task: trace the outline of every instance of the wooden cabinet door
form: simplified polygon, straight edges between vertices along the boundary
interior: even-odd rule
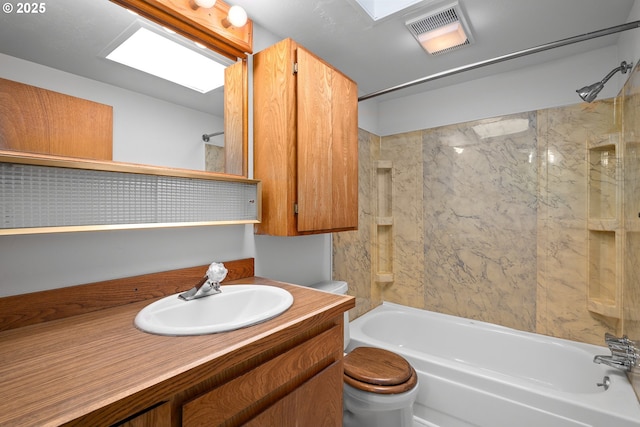
[[[342,367],[343,328],[337,325],[243,374],[185,403],[182,407],[182,426],[187,427],[216,426],[234,426],[243,425],[255,416],[303,385],[307,381],[315,377],[337,361],[340,371]],[[337,404],[332,400],[342,396],[335,396],[339,391],[334,383],[325,385],[328,396],[316,401],[315,406]],[[281,427],[278,423],[273,427]]]
[[[357,229],[358,211],[358,196],[357,177],[358,173],[357,126],[357,84],[303,48],[297,47],[297,115],[298,231],[303,232],[346,229]]]
[[[112,160],[113,130],[113,110],[110,106],[17,82],[0,78],[0,149],[6,150],[101,160]]]
[[[343,380],[343,373],[341,361],[338,361],[328,367],[244,425],[246,427],[301,427],[306,426],[329,427],[337,427],[342,426],[343,410],[342,400]]]
[[[357,229],[358,222],[358,112],[357,85],[350,79],[335,70],[332,74],[332,115],[331,119],[332,139],[332,224],[332,229]]]
[[[294,209],[297,188],[295,143],[296,133],[296,114],[295,110],[296,88],[295,76],[293,72],[294,54],[293,41],[288,38],[254,55],[253,65],[253,94],[254,118],[253,122],[254,140],[254,177],[262,181],[262,222],[256,225],[256,233],[282,236],[297,235],[296,220]]]

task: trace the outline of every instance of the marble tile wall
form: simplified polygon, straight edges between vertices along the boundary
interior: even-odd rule
[[[588,191],[590,167],[588,159],[588,147],[618,142],[619,128],[614,122],[614,102],[610,99],[589,104],[582,103],[564,107],[538,111],[537,149],[539,154],[537,255],[538,273],[537,285],[536,332],[568,339],[602,345],[604,341],[603,336],[606,331],[618,333],[619,320],[595,314],[587,310],[587,291],[590,267],[615,270],[615,260],[610,263],[597,261],[593,266],[589,266],[589,237],[596,238],[591,242],[592,252],[601,234],[590,235],[587,224],[589,218]],[[616,212],[614,200],[614,206],[604,210]],[[599,213],[591,212],[599,217]]]
[[[592,314],[586,310],[587,241],[586,224],[586,141],[607,137],[611,120],[612,102],[608,101],[501,117],[380,138],[360,130],[360,230],[334,234],[334,278],[349,281],[352,294],[357,297],[357,307],[351,315],[356,317],[376,306],[383,300],[586,342],[601,343],[604,330],[616,331],[616,322]],[[375,162],[381,158],[393,163],[393,283],[378,283],[374,280],[375,234]]]
[[[205,144],[205,171],[224,173],[225,169],[225,158],[224,147],[217,146],[209,144]]]
[[[361,130],[359,135],[360,177],[360,230],[333,234],[334,279],[349,281],[350,293],[358,299],[350,318],[358,317],[385,301],[491,322],[519,329],[603,346],[603,333],[625,334],[640,343],[640,114],[640,72],[636,69],[617,98],[417,131],[382,138]],[[376,283],[376,161],[392,162],[392,282]],[[622,288],[622,320],[588,309],[587,290],[595,280],[609,281]],[[637,393],[640,397],[640,373],[629,374]],[[616,294],[605,288],[606,299]]]
[[[425,271],[422,267],[425,259],[424,242],[424,226],[423,173],[424,167],[422,152],[422,131],[381,138],[380,158],[392,162],[391,178],[392,184],[392,210],[393,222],[391,230],[393,237],[393,283],[374,283],[383,300],[420,308],[425,308]],[[403,286],[397,286],[400,282]]]
[[[535,114],[523,114],[431,129],[423,132],[425,259],[424,268],[426,279],[424,286],[425,309],[496,323],[524,330],[533,330],[535,323],[535,294],[536,272],[535,256],[536,228],[536,177]]]
[[[374,135],[359,129],[358,153],[359,181],[359,230],[334,233],[332,237],[333,245],[333,279],[347,281],[349,286],[349,294],[356,297],[356,307],[350,311],[351,320],[371,310],[381,303],[382,297],[372,285],[373,270],[372,265],[373,259],[374,221],[375,199],[372,195],[373,185],[374,162],[379,156],[380,137]]]

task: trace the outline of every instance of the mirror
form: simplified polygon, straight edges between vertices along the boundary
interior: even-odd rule
[[[108,105],[113,106],[113,161],[194,170],[205,170],[207,146],[222,149],[228,164],[225,173],[247,177],[247,61],[227,53],[226,57],[238,61],[228,69],[236,69],[234,80],[217,89],[204,94],[113,62],[105,58],[109,46],[133,25],[143,19],[109,0],[94,0],[86,3],[73,0],[58,0],[53,3],[41,3],[39,8],[5,11],[0,17],[0,38],[3,42],[0,46],[0,77]],[[203,142],[203,134],[224,133],[210,138],[208,143]]]

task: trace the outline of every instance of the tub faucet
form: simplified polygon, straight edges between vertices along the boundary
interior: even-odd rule
[[[191,289],[180,294],[178,297],[186,301],[188,301],[221,293],[220,283],[226,276],[228,271],[222,263],[213,262],[209,267],[204,277]]]
[[[626,371],[631,371],[637,364],[640,359],[640,356],[634,342],[626,337],[619,338],[611,334],[607,333],[605,335],[605,341],[611,352],[611,355],[598,355],[594,357],[593,362],[595,363],[602,364]]]

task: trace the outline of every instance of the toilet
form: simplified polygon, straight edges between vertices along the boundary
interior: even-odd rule
[[[418,392],[418,378],[415,370],[408,361],[401,356],[385,349],[370,347],[358,347],[344,355],[344,391],[343,404],[344,408],[343,423],[344,427],[413,427],[413,405]],[[312,288],[336,294],[347,294],[348,284],[343,281],[325,281],[314,284]],[[344,347],[346,351],[350,339],[348,313],[345,313],[344,330]]]

